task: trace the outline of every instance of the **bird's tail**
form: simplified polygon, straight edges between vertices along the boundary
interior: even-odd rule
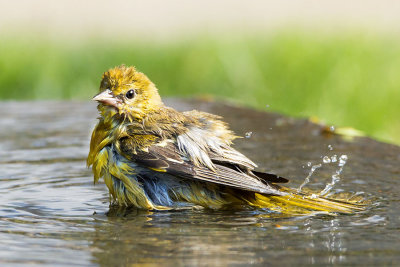
[[[261,208],[267,208],[273,211],[276,211],[284,214],[299,215],[309,214],[318,212],[329,213],[352,213],[366,209],[366,204],[358,197],[347,195],[348,196],[325,197],[319,196],[316,194],[299,192],[296,190],[282,187],[280,191],[284,191],[287,195],[277,196],[266,195],[255,193],[254,199],[250,200],[248,204]]]

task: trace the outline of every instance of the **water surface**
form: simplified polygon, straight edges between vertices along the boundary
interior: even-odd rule
[[[395,265],[400,263],[400,148],[365,138],[345,138],[335,135],[321,133],[321,127],[306,120],[299,120],[219,103],[188,100],[170,99],[167,103],[181,110],[197,109],[211,112],[224,116],[236,133],[248,137],[236,141],[236,147],[251,158],[263,169],[291,179],[289,186],[298,187],[309,173],[311,166],[322,163],[324,156],[347,155],[348,159],[340,176],[340,182],[334,186],[334,192],[364,193],[365,197],[373,199],[374,207],[352,215],[329,216],[325,215],[295,217],[281,216],[260,210],[234,211],[219,211],[199,210],[155,212],[110,208],[108,192],[104,184],[93,185],[92,173],[85,165],[91,131],[96,121],[97,113],[94,103],[82,102],[4,102],[0,104],[0,229],[0,264],[8,266],[39,265],[57,266],[75,265],[112,266],[142,263],[186,265],[299,264],[376,264]],[[337,164],[322,164],[311,177],[307,187],[322,190],[338,168]]]

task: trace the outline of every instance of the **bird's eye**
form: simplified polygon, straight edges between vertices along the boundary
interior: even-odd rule
[[[135,91],[132,89],[130,90],[126,93],[126,97],[129,99],[132,99],[135,95]]]

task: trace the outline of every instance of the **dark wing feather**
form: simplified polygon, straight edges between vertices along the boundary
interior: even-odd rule
[[[277,176],[278,175],[262,172],[260,172],[252,170],[252,173],[258,177],[259,178],[265,181],[275,183],[285,183],[289,182],[289,180],[283,177]]]
[[[243,155],[235,150],[231,149],[235,152],[240,154],[244,158],[248,160],[241,160],[241,157],[236,157],[235,160],[231,159],[227,157],[223,157],[215,153],[211,152],[210,151],[209,155],[213,163],[216,163],[220,165],[227,166],[234,168],[234,167],[238,167],[244,171],[250,172],[250,173],[255,175],[258,178],[266,182],[277,183],[287,183],[289,180],[285,178],[277,176],[278,175],[262,172],[256,171],[254,170],[255,164],[249,164],[249,160]]]
[[[118,147],[120,148],[122,155],[142,166],[157,171],[166,173],[185,179],[189,179],[208,182],[223,185],[234,188],[268,194],[280,195],[284,194],[270,184],[264,182],[256,176],[243,172],[239,167],[235,168],[235,165],[229,166],[221,165],[214,161],[215,171],[203,166],[196,166],[190,161],[184,160],[178,149],[174,143],[169,143],[162,145],[153,145],[147,148],[147,151],[134,151],[132,144],[128,138],[119,141]]]

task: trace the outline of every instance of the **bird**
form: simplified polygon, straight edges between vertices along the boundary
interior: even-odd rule
[[[100,115],[91,136],[90,149],[87,159],[87,166],[92,168],[95,183],[103,179],[109,191],[111,204],[147,210],[175,210],[192,208],[219,209],[245,208],[264,209],[274,212],[303,214],[314,212],[331,212],[350,213],[358,208],[355,204],[344,201],[317,197],[282,186],[288,179],[272,174],[258,171],[255,163],[233,147],[233,141],[238,137],[220,116],[196,110],[180,112],[164,104],[154,83],[145,75],[132,66],[119,65],[103,73],[98,94],[93,97]]]

